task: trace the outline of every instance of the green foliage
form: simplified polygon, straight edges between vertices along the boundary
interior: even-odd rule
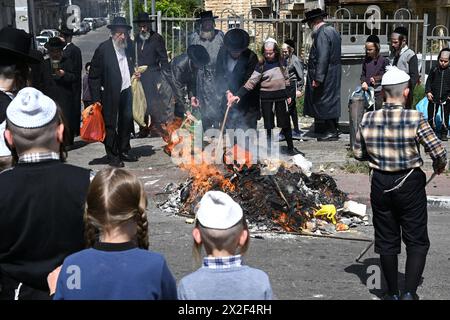
[[[137,17],[138,13],[144,11],[144,4],[142,1],[138,0],[134,0],[132,1],[133,9],[133,16],[134,18]],[[130,20],[129,13],[129,2],[130,1],[126,0],[123,3],[123,7],[126,14],[125,18],[126,18],[128,23],[131,25],[132,23],[133,22],[128,20]]]
[[[346,162],[341,168],[344,172],[353,174],[356,173],[369,174],[370,170],[370,168],[367,161],[346,160]]]
[[[302,97],[296,99],[296,104],[297,112],[299,116],[303,116],[304,102],[304,95],[300,96]]]
[[[201,2],[198,0],[156,0],[156,11],[161,11],[163,15],[172,16],[192,16],[195,9],[201,6]]]
[[[420,85],[415,87],[413,95],[413,106],[414,106],[421,100],[425,97],[425,90],[424,86]]]

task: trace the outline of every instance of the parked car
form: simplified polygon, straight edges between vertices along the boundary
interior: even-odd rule
[[[83,22],[85,22],[89,24],[91,30],[95,30],[97,26],[95,21],[94,18],[87,17],[83,19]]]
[[[47,43],[50,38],[49,36],[41,35],[37,36],[36,37],[36,43],[37,49],[45,55],[47,53],[47,49],[45,48],[45,44]]]
[[[60,35],[60,32],[54,29],[43,29],[42,31],[41,29],[40,35],[43,36],[48,36],[49,38],[54,37],[56,37]]]

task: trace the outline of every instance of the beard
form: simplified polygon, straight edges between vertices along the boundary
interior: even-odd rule
[[[121,40],[117,39],[118,40],[113,39],[113,43],[115,48],[120,49],[125,49],[127,46],[127,44],[125,40]]]
[[[215,30],[213,29],[214,30],[207,31],[201,30],[200,33],[200,38],[206,40],[212,40],[214,38],[215,34]]]
[[[140,39],[144,41],[148,40],[150,36],[150,33],[148,32],[140,32],[139,35]]]

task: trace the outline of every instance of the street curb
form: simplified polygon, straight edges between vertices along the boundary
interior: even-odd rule
[[[427,202],[428,206],[439,208],[443,208],[450,209],[450,197],[448,196],[428,196],[427,198]]]
[[[428,207],[436,208],[449,209],[450,209],[450,196],[427,196],[427,203]],[[370,209],[370,199],[367,197],[359,197],[355,196],[357,197],[351,197],[351,200],[361,203],[366,204]]]

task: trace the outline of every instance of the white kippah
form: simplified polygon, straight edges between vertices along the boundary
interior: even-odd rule
[[[404,71],[395,66],[388,66],[382,78],[381,85],[383,86],[400,84],[408,82],[410,80],[410,76]]]
[[[11,153],[7,146],[4,138],[4,134],[6,123],[6,121],[3,121],[0,125],[0,157],[9,156],[11,155]]]
[[[229,229],[238,223],[243,218],[243,211],[239,204],[234,201],[230,196],[220,191],[208,191],[201,199],[199,208],[196,216],[201,225],[208,228],[217,229]]]
[[[47,124],[53,120],[56,114],[57,106],[53,100],[35,88],[27,87],[19,91],[16,96],[8,106],[6,112],[8,120],[18,127],[27,128],[38,128]]]
[[[264,41],[264,48],[273,48],[276,43],[277,45],[277,41],[274,39],[270,37],[268,38]]]

